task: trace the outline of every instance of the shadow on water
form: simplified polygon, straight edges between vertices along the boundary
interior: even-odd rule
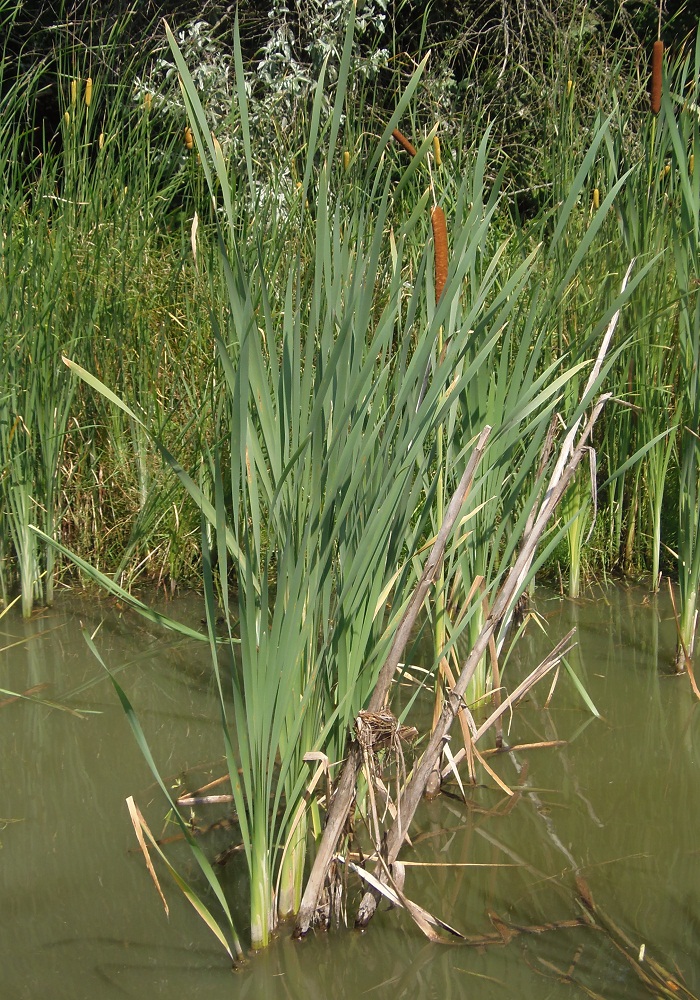
[[[575,623],[579,644],[568,661],[602,715],[593,719],[564,670],[547,709],[548,680],[515,712],[506,738],[511,745],[564,739],[557,749],[523,750],[490,758],[490,764],[516,794],[509,798],[489,778],[460,798],[456,785],[434,802],[422,804],[412,835],[414,849],[406,852],[408,895],[471,937],[472,944],[446,947],[427,944],[403,912],[381,910],[367,933],[324,933],[298,944],[284,932],[269,950],[234,973],[188,904],[166,883],[171,917],[165,915],[138,853],[124,800],[133,793],[154,829],[168,831],[166,811],[112,690],[80,636],[80,623],[92,631],[103,620],[97,644],[135,704],[159,766],[175,786],[190,768],[201,783],[224,772],[206,648],[165,636],[107,604],[71,598],[27,623],[9,615],[0,620],[0,687],[21,692],[42,684],[41,696],[85,713],[80,717],[25,701],[0,706],[0,764],[3,793],[0,809],[0,942],[4,995],[23,1000],[43,995],[73,1000],[165,995],[252,998],[461,997],[477,990],[479,998],[600,996],[610,999],[679,994],[671,985],[651,992],[611,932],[571,924],[586,914],[577,899],[576,875],[585,878],[601,914],[629,941],[643,971],[656,959],[694,994],[700,992],[700,855],[696,827],[700,804],[697,776],[698,712],[687,681],[668,675],[676,640],[670,604],[637,588],[612,588],[575,603],[544,594],[537,598],[550,638],[532,628],[508,664],[505,683],[511,687]],[[196,624],[203,612],[194,597],[176,609],[180,618]],[[223,878],[235,906],[241,894],[234,861]],[[203,840],[212,856],[231,838],[221,831]],[[210,806],[196,817],[205,826],[220,818],[222,806]],[[348,883],[349,909],[360,890],[352,881]],[[184,867],[190,862],[174,843],[174,858]]]

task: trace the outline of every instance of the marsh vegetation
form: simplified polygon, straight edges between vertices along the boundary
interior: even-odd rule
[[[700,171],[694,169],[700,129],[700,35],[668,50],[586,5],[559,10],[546,59],[508,60],[488,86],[429,51],[404,52],[379,0],[357,12],[354,5],[330,4],[321,25],[327,45],[309,48],[306,77],[273,34],[252,67],[235,18],[229,38],[213,37],[202,22],[155,32],[155,50],[133,51],[121,44],[128,18],[91,43],[59,20],[50,54],[28,66],[8,46],[20,8],[0,2],[6,42],[0,114],[6,142],[0,154],[0,583],[6,605],[18,591],[23,616],[52,601],[56,582],[77,571],[154,622],[209,646],[227,776],[247,872],[250,945],[264,948],[281,920],[296,915],[296,934],[334,919],[357,804],[368,818],[364,852],[377,867],[358,921],[365,926],[380,895],[393,893],[429,938],[453,932],[404,896],[397,859],[419,800],[467,760],[469,780],[490,770],[476,743],[493,728],[500,748],[502,716],[547,672],[561,668],[592,713],[594,703],[567,661],[570,635],[504,690],[503,671],[526,627],[518,614],[537,577],[554,576],[576,598],[592,579],[618,573],[674,580],[678,672],[692,672],[700,572],[700,298]],[[175,870],[134,801],[129,809],[145,855],[153,849],[234,962],[245,950],[239,915],[157,766],[127,690],[113,679],[132,729],[197,864],[192,885]],[[133,596],[144,579],[167,590],[194,585],[204,594],[206,625],[202,632]],[[539,120],[512,117],[519,86],[539,102]],[[57,102],[54,133],[37,118],[38,100],[50,86]],[[433,723],[419,735],[410,711],[431,691]],[[392,691],[408,678],[414,696],[393,715]],[[464,748],[450,751],[446,739],[457,718]],[[384,50],[370,44],[379,23],[392,44]],[[85,640],[108,670],[97,636]],[[646,66],[654,50],[650,100]]]

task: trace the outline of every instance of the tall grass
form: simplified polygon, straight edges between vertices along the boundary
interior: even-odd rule
[[[694,158],[700,151],[700,126],[698,118],[698,103],[700,99],[700,30],[693,51],[681,58],[666,79],[662,97],[662,120],[668,132],[670,149],[669,194],[676,207],[672,230],[673,250],[679,296],[678,336],[681,373],[679,400],[680,412],[678,454],[679,471],[678,573],[680,602],[680,619],[677,668],[682,669],[692,663],[695,645],[700,577],[700,299],[700,172],[693,169]]]
[[[592,362],[592,346],[634,288],[635,282],[584,330],[583,342],[555,354],[542,352],[555,332],[556,308],[596,237],[598,221],[560,259],[557,280],[548,287],[537,271],[553,260],[605,132],[601,126],[574,177],[546,248],[507,262],[507,242],[494,231],[499,189],[487,181],[488,132],[476,151],[470,172],[450,191],[451,257],[441,296],[431,284],[432,250],[418,186],[433,141],[429,133],[396,185],[386,146],[419,84],[424,65],[419,66],[367,158],[367,168],[349,199],[341,133],[353,40],[352,12],[332,103],[326,117],[325,71],[321,73],[308,122],[305,160],[285,223],[266,215],[266,186],[258,182],[238,39],[235,123],[245,181],[231,181],[231,163],[209,126],[189,70],[169,32],[193,135],[210,195],[229,309],[210,316],[219,370],[207,397],[215,435],[203,439],[203,462],[211,477],[196,481],[159,441],[159,428],[118,399],[112,388],[73,361],[71,367],[146,432],[177,474],[199,509],[208,637],[220,701],[222,733],[250,886],[250,935],[253,948],[266,946],[279,918],[299,908],[306,851],[308,754],[339,760],[358,711],[367,704],[420,566],[420,551],[434,524],[438,468],[450,479],[461,474],[474,442],[489,423],[494,438],[449,554],[451,582],[462,588],[458,615],[450,622],[448,649],[481,613],[482,600],[473,601],[473,584],[481,577],[490,595],[515,561],[519,542],[538,506],[546,468],[536,466],[555,408],[574,429],[611,361],[569,406],[567,387]],[[416,211],[392,233],[391,213],[413,191]],[[238,930],[219,893],[233,953],[240,951]],[[509,600],[513,605],[534,572],[531,559]],[[602,206],[607,210],[624,182],[621,178]],[[211,870],[197,854],[205,878],[211,884]],[[223,610],[224,638],[218,635],[217,618]],[[443,455],[438,444],[443,426],[447,430]],[[145,739],[129,714],[146,753]]]
[[[146,106],[134,102],[134,75],[146,57],[138,52],[125,61],[120,47],[122,24],[96,50],[72,42],[69,26],[55,26],[55,49],[30,71],[20,73],[18,61],[7,51],[3,60],[0,126],[8,139],[0,154],[0,218],[2,277],[0,292],[0,361],[3,391],[0,401],[0,526],[5,550],[11,539],[22,596],[22,614],[29,615],[35,600],[51,604],[55,574],[54,550],[38,541],[29,526],[39,525],[49,537],[57,537],[75,518],[75,502],[65,522],[65,469],[74,481],[75,465],[83,464],[81,490],[93,479],[95,494],[102,489],[104,470],[90,465],[106,444],[135,476],[140,509],[145,508],[153,478],[154,456],[135,424],[127,428],[107,412],[108,428],[99,428],[103,414],[76,407],[75,386],[60,361],[64,352],[77,360],[94,358],[103,374],[128,391],[142,412],[161,424],[169,419],[172,405],[160,391],[159,376],[173,362],[164,358],[167,311],[157,301],[174,298],[181,271],[182,256],[165,247],[159,232],[173,216],[173,206],[192,186],[180,133],[153,127]],[[45,133],[54,123],[36,117],[45,90],[56,96],[58,118],[55,134]],[[4,3],[9,34],[18,8]],[[102,531],[92,528],[92,545]],[[123,442],[128,434],[131,438],[128,454]]]
[[[219,695],[222,735],[251,892],[247,919],[229,903],[206,857],[190,837],[201,885],[184,887],[189,899],[234,959],[241,957],[244,922],[254,948],[266,945],[279,920],[298,911],[312,830],[318,833],[320,806],[310,802],[324,755],[333,765],[343,758],[359,711],[366,707],[453,491],[487,425],[492,431],[429,603],[442,686],[476,645],[483,653],[471,674],[468,701],[488,691],[516,601],[567,538],[570,595],[578,596],[587,563],[631,571],[646,562],[655,587],[671,542],[661,514],[678,492],[679,667],[692,657],[700,576],[697,370],[700,352],[697,147],[700,46],[667,69],[659,116],[652,119],[636,83],[610,97],[607,117],[578,101],[578,88],[561,79],[549,102],[553,155],[542,164],[541,210],[531,222],[508,214],[511,166],[494,148],[489,128],[473,144],[445,133],[438,123],[421,124],[425,59],[387,109],[368,106],[367,91],[352,86],[353,13],[336,73],[325,68],[289,133],[258,152],[239,38],[234,46],[235,101],[217,135],[171,32],[167,36],[182,83],[186,115],[156,113],[157,100],[143,101],[146,53],[101,72],[118,50],[107,46],[100,64],[59,38],[53,63],[61,115],[58,130],[36,158],[30,115],[48,67],[3,83],[0,119],[11,140],[0,153],[0,231],[3,277],[0,287],[0,560],[13,549],[25,615],[35,599],[51,601],[55,553],[80,548],[75,564],[152,619],[208,642]],[[546,538],[512,591],[487,661],[480,643],[500,587],[514,566],[551,471],[552,416],[573,429],[605,379],[613,395],[592,441],[591,475],[580,469]],[[205,596],[207,631],[203,638],[150,611],[105,574],[157,563],[175,576],[189,543]],[[428,206],[444,211],[449,237],[449,265],[437,269]],[[615,341],[592,386],[587,382],[601,336],[624,305]],[[596,478],[600,487],[596,553],[586,546]],[[142,749],[160,777],[125,691],[118,690]],[[414,143],[411,160],[390,138],[400,126]],[[120,537],[109,557],[100,546],[108,528]],[[181,490],[163,486],[163,463],[176,474]],[[81,514],[75,499],[78,490],[94,496]],[[634,279],[619,291],[632,257]],[[201,883],[217,902],[206,907]],[[60,363],[64,353],[80,383]]]

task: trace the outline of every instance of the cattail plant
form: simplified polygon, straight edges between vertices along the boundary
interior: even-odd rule
[[[436,306],[439,302],[448,276],[448,244],[446,220],[444,210],[439,206],[435,206],[431,215],[431,220],[434,242],[434,268],[435,294]]]
[[[416,155],[416,150],[412,143],[410,142],[402,132],[395,128],[392,133],[394,138],[410,156],[415,157]]]
[[[650,106],[652,114],[658,115],[661,105],[663,56],[664,50],[664,42],[659,38],[653,45],[652,64],[652,72],[650,96]]]

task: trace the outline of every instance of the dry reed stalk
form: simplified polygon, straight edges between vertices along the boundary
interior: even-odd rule
[[[492,428],[487,425],[482,431],[456,490],[445,513],[442,525],[435,539],[421,577],[405,610],[389,651],[381,669],[367,708],[368,712],[378,712],[382,710],[402,654],[417,618],[441,565],[447,541],[472,485],[477,468],[486,449],[486,445]],[[355,796],[357,778],[362,762],[362,752],[355,740],[351,746],[335,788],[335,793],[329,807],[324,830],[297,915],[293,936],[298,938],[306,936],[314,917],[323,884]]]
[[[412,156],[416,156],[416,149],[411,143],[398,129],[394,129],[392,133],[394,139]]]
[[[446,220],[442,207],[436,206],[433,210],[431,218],[435,248],[434,253],[435,289],[435,300],[437,305],[439,301],[447,279],[448,269],[448,246]]]
[[[663,40],[658,39],[653,46],[651,90],[650,104],[652,113],[656,115],[659,113],[661,105],[662,77],[662,66],[664,46]]]

